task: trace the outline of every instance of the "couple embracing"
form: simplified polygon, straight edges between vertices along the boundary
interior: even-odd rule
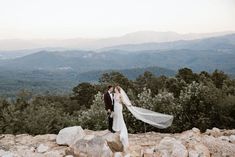
[[[162,129],[171,126],[173,120],[173,116],[171,115],[163,114],[138,107],[134,106],[129,99],[125,91],[119,86],[108,86],[108,90],[104,95],[105,108],[107,112],[108,116],[108,122],[109,126],[108,128],[111,132],[115,132],[119,133],[120,137],[120,141],[121,141],[124,147],[124,150],[128,148],[129,145],[128,140],[128,133],[124,119],[122,111],[123,109],[123,104],[130,111],[135,118],[158,128]]]

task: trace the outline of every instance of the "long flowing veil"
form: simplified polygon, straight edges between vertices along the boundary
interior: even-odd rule
[[[128,109],[133,115],[133,116],[139,120],[140,120],[153,126],[158,128],[163,129],[168,127],[171,126],[171,125],[173,121],[173,116],[171,115],[164,114],[158,113],[153,111],[138,107],[132,105],[131,102],[128,97],[125,91],[121,88],[120,88],[121,89],[120,91],[123,103],[125,104]]]

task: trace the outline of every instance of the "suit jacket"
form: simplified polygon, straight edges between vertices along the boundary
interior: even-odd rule
[[[110,96],[109,92],[106,92],[104,95],[105,108],[106,110],[111,109],[109,110],[114,111],[113,101],[112,100]]]

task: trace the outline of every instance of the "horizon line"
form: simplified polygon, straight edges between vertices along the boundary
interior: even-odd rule
[[[194,32],[182,33],[175,31],[165,31],[147,30],[138,30],[140,31],[136,31],[125,33],[124,33],[121,35],[116,35],[104,37],[80,37],[82,36],[62,38],[60,37],[47,37],[43,38],[41,37],[23,38],[18,37],[16,38],[0,38],[0,40],[32,40],[70,40],[74,39],[89,40],[99,40],[113,38],[117,38],[124,37],[124,36],[136,33],[147,32],[164,33],[175,33],[179,35],[183,35],[196,34],[201,34],[201,35],[205,34],[222,33],[226,33],[231,34],[235,33],[235,30],[226,30],[222,31],[206,32]]]

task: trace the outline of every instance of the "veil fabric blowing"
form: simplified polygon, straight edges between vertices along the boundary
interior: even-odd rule
[[[153,126],[158,128],[163,129],[168,127],[171,126],[171,125],[173,121],[173,116],[171,115],[163,114],[149,110],[143,108],[137,107],[132,105],[131,102],[128,97],[125,91],[121,88],[120,87],[120,91],[123,103],[125,104],[128,109],[133,115],[133,116],[139,120],[140,120]]]

